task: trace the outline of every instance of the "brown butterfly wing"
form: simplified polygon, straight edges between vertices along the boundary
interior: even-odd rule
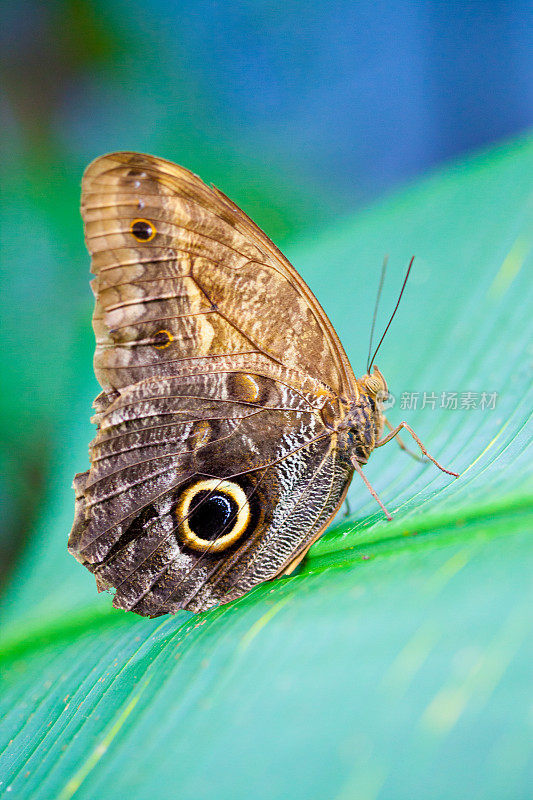
[[[315,539],[338,506],[351,473],[350,465],[341,461],[313,403],[313,396],[306,397],[276,380],[254,376],[261,393],[254,404],[243,398],[242,373],[229,372],[174,378],[149,379],[127,389],[98,419],[99,432],[91,451],[92,469],[76,478],[77,511],[69,549],[95,574],[100,588],[116,587],[115,606],[151,616],[185,607],[197,611],[238,596],[259,582],[279,573],[301,548]],[[214,478],[238,482],[252,509],[251,527],[240,541],[220,553],[190,551],[180,539],[179,497],[198,480]]]
[[[87,245],[92,257],[92,269],[97,275],[94,288],[97,300],[94,322],[97,344],[95,363],[96,375],[103,388],[128,386],[151,375],[174,374],[179,363],[194,368],[204,359],[224,354],[255,353],[260,359],[284,365],[329,386],[338,395],[348,392],[355,381],[345,353],[327,317],[305,283],[268,238],[242,211],[217,190],[207,187],[196,175],[167,161],[136,153],[120,153],[102,157],[89,166],[83,178],[82,207]],[[148,241],[137,241],[130,228],[135,219],[149,219],[155,236]]]
[[[99,159],[88,168],[83,181],[82,210],[95,279],[95,371],[104,391],[96,401],[98,433],[91,449],[91,469],[76,478],[77,506],[68,549],[96,575],[99,588],[116,587],[114,605],[150,616],[185,607],[196,611],[238,597],[257,583],[278,574],[319,535],[343,499],[352,469],[340,456],[320,413],[325,402],[350,391],[354,376],[328,320],[308,288],[264,234],[229,200],[186,170],[151,156],[122,153]],[[200,552],[191,549],[181,535],[185,524],[179,501],[199,481],[212,480],[236,483],[250,513],[245,535],[218,552],[216,539]],[[210,489],[202,500],[205,506],[214,491]]]

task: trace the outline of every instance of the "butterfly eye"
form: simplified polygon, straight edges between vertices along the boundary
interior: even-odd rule
[[[373,394],[377,394],[378,391],[382,388],[382,384],[380,380],[373,376],[370,376],[365,379],[365,384],[367,391]]]
[[[241,486],[235,482],[208,479],[195,482],[184,490],[174,510],[180,524],[177,535],[184,544],[196,551],[215,553],[225,550],[237,541],[248,529],[251,518],[250,504]]]
[[[131,222],[130,229],[131,233],[137,241],[145,243],[151,241],[155,236],[157,231],[155,225],[151,222],[145,219],[136,219]]]

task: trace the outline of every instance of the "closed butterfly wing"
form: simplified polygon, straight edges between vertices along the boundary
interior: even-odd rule
[[[119,153],[98,159],[85,172],[81,204],[87,244],[92,257],[96,306],[93,320],[96,338],[95,371],[103,390],[96,402],[98,433],[91,447],[91,468],[76,478],[76,515],[69,550],[96,575],[99,588],[116,588],[114,605],[151,616],[183,608],[201,610],[240,596],[251,587],[284,571],[320,534],[343,499],[353,468],[337,448],[327,415],[342,413],[342,399],[354,391],[355,380],[346,356],[323,310],[301,278],[260,229],[233,203],[186,170],[161,159],[134,153]]]

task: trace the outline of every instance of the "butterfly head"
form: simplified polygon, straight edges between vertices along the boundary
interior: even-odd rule
[[[370,395],[379,402],[382,402],[384,398],[388,395],[388,387],[385,378],[376,365],[373,365],[373,370],[372,374],[366,374],[357,382],[362,393]]]
[[[383,419],[382,404],[388,393],[387,383],[378,368],[374,365],[372,374],[366,374],[361,378],[357,380],[358,396],[353,402],[349,409],[338,430],[344,434],[344,443],[349,459],[354,459],[360,464],[366,464],[370,455],[381,435],[384,423]]]

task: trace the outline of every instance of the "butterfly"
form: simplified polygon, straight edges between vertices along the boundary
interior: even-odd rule
[[[337,335],[314,295],[282,253],[237,205],[189,171],[166,160],[134,152],[121,152],[100,157],[84,171],[81,207],[94,278],[95,374],[103,390],[94,402],[97,434],[90,446],[90,470],[75,476],[75,518],[68,544],[69,551],[95,575],[98,591],[114,588],[113,606],[151,617],[185,608],[196,613],[240,597],[258,583],[292,571],[343,504],[354,470],[360,475],[375,498],[380,501],[361,470],[373,450],[396,437],[402,427],[412,434],[424,454],[440,467],[405,422],[392,429],[384,416],[379,399],[388,393],[385,379],[371,358],[365,376],[356,378]]]

